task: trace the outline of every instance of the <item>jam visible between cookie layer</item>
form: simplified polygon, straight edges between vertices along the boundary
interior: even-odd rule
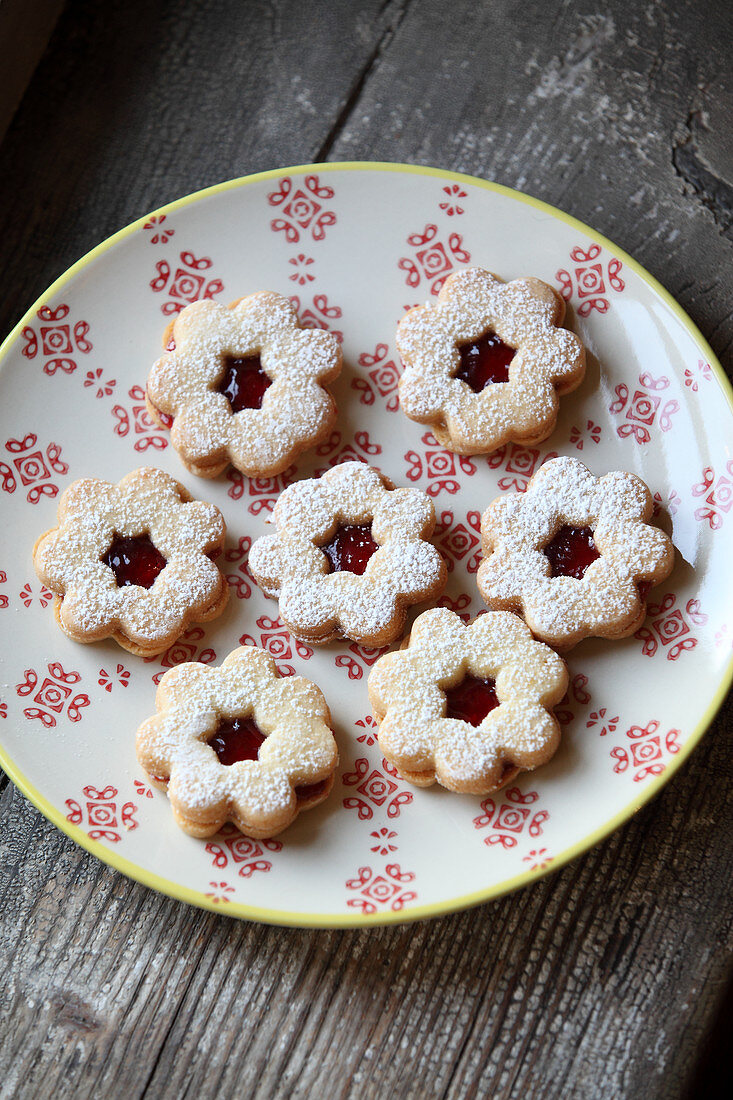
[[[494,333],[489,331],[478,339],[459,345],[460,365],[453,376],[469,385],[475,393],[479,393],[489,384],[507,382],[509,377],[509,366],[515,354],[515,349],[507,345]]]
[[[208,742],[209,746],[215,751],[220,762],[224,765],[231,765],[244,760],[257,760],[260,747],[265,739],[254,720],[250,718],[220,719],[214,735]]]
[[[263,371],[259,355],[240,357],[223,355],[224,373],[216,388],[217,392],[224,394],[229,402],[233,413],[237,413],[245,409],[257,409],[261,408],[265,392],[272,383],[272,379]]]
[[[568,525],[563,525],[548,544],[541,549],[550,562],[552,577],[565,576],[581,579],[590,565],[600,556],[593,538],[593,530],[589,527],[578,528]]]
[[[359,575],[363,575],[372,556],[379,548],[372,536],[372,524],[348,524],[339,528],[331,540],[320,548],[329,560],[331,572],[346,571]]]
[[[297,800],[301,804],[322,796],[325,793],[329,780],[325,779],[312,784],[297,786],[294,789]]]
[[[491,679],[478,678],[468,673],[460,683],[444,692],[447,701],[446,712],[446,718],[462,720],[474,726],[479,726],[488,713],[500,705],[495,690],[495,681]]]
[[[158,550],[147,534],[137,536],[125,537],[115,534],[111,545],[100,560],[113,571],[118,587],[137,585],[147,589],[151,588],[158,575],[165,567],[167,563],[166,559]]]

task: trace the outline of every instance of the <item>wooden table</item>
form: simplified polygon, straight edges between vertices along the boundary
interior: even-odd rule
[[[367,932],[294,931],[236,922],[161,897],[101,865],[46,822],[3,778],[0,784],[0,941],[3,961],[0,1095],[30,1097],[523,1097],[658,1098],[711,1096],[731,1084],[729,1031],[731,1014],[731,704],[727,704],[693,758],[656,801],[601,846],[528,890],[451,918]],[[728,0],[573,5],[565,0],[450,0],[256,0],[72,1],[67,6],[0,149],[1,330],[4,335],[53,278],[101,239],[161,203],[217,181],[272,167],[322,160],[371,159],[409,161],[469,172],[524,190],[585,220],[637,257],[680,300],[730,369],[733,325],[729,304],[733,202],[730,66],[731,32]]]

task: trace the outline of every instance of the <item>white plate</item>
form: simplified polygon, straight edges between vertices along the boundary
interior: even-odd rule
[[[99,858],[144,883],[186,901],[248,918],[299,925],[373,924],[445,913],[516,888],[575,856],[620,824],[665,783],[705,731],[730,682],[733,629],[731,555],[733,484],[731,390],[703,338],[666,292],[631,259],[590,229],[539,202],[482,181],[449,173],[399,165],[334,164],[293,168],[234,181],[176,202],[115,235],[74,266],[35,304],[3,346],[0,380],[0,629],[3,638],[0,695],[0,763],[46,816]],[[433,496],[440,521],[436,541],[450,562],[449,599],[465,614],[481,609],[473,577],[478,563],[478,515],[498,493],[518,490],[549,453],[578,455],[597,473],[619,468],[638,472],[652,488],[678,551],[674,573],[651,597],[650,615],[638,635],[619,643],[585,642],[570,654],[571,691],[561,710],[564,741],[553,762],[489,800],[413,788],[390,773],[377,749],[365,683],[376,654],[336,643],[314,653],[291,639],[246,572],[246,547],[259,535],[285,479],[249,482],[233,472],[210,483],[191,476],[144,412],[142,388],[166,324],[184,304],[204,295],[226,302],[265,287],[295,296],[303,321],[342,332],[346,366],[335,388],[340,414],[334,437],[298,465],[298,478],[350,456],[374,461],[398,484],[421,486]],[[173,823],[165,795],[151,790],[134,757],[134,730],[153,709],[154,683],[163,669],[180,660],[219,661],[244,638],[269,647],[285,672],[294,669],[321,684],[331,706],[343,764],[331,798],[272,842],[254,842],[231,830],[207,843],[187,837]],[[85,475],[115,480],[141,464],[158,464],[224,511],[230,533],[225,562],[234,590],[226,613],[206,628],[193,628],[162,660],[142,661],[109,642],[81,647],[60,634],[30,561],[33,542],[56,521],[56,496],[70,481]],[[574,307],[574,325],[591,353],[586,382],[562,403],[557,429],[545,444],[472,459],[453,457],[397,409],[394,328],[405,307],[433,297],[450,271],[471,262],[509,278],[532,273],[557,286]]]

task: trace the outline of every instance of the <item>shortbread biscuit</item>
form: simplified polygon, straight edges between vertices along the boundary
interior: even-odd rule
[[[249,568],[265,595],[279,598],[280,616],[291,634],[313,645],[344,637],[364,645],[376,647],[390,643],[403,631],[407,606],[440,595],[448,574],[441,553],[428,541],[435,524],[434,506],[427,494],[417,489],[396,488],[377,470],[359,462],[345,462],[330,469],[321,477],[297,482],[287,487],[278,499],[272,516],[278,533],[257,539],[249,554]]]
[[[496,275],[477,267],[458,271],[445,281],[435,305],[412,307],[398,324],[397,346],[405,368],[399,383],[400,406],[409,418],[428,425],[441,445],[463,456],[490,452],[510,441],[531,445],[547,438],[555,427],[558,410],[558,395],[568,393],[581,383],[585,370],[585,350],[577,335],[561,327],[565,311],[564,300],[548,285],[536,278],[521,278],[505,284]]]
[[[150,414],[162,426],[171,428],[171,441],[187,469],[201,477],[214,477],[231,464],[248,477],[273,477],[287,468],[300,453],[316,444],[329,433],[336,418],[336,405],[325,384],[337,378],[342,366],[341,349],[335,336],[321,329],[301,328],[295,309],[285,296],[263,291],[235,301],[228,307],[209,299],[194,302],[182,310],[164,336],[165,354],[152,366],[147,383],[147,404]]]
[[[155,786],[167,791],[176,823],[188,834],[198,837],[209,837],[230,820],[246,835],[256,838],[272,837],[288,826],[302,810],[316,806],[331,793],[338,756],[329,710],[320,688],[303,677],[280,677],[273,657],[255,646],[243,646],[230,653],[219,668],[193,662],[177,665],[164,674],[156,692],[156,714],[141,725],[137,734],[137,758]]]
[[[521,612],[535,636],[562,650],[589,636],[619,639],[636,631],[646,615],[646,593],[668,576],[674,564],[674,548],[666,533],[648,524],[654,506],[648,487],[634,474],[616,471],[597,478],[576,458],[560,457],[544,464],[529,482],[526,493],[511,493],[495,499],[482,516],[481,528],[484,559],[477,573],[478,590],[489,608]]]
[[[466,625],[459,616],[444,607],[426,611],[415,620],[408,642],[398,651],[381,655],[368,676],[369,697],[378,726],[378,742],[384,755],[407,781],[422,787],[437,782],[452,791],[484,795],[501,788],[521,771],[534,769],[550,759],[559,745],[560,730],[551,709],[566,693],[568,678],[564,662],[552,649],[535,640],[520,618],[507,612],[484,613]]]
[[[183,486],[158,468],[143,467],[127,475],[117,484],[91,479],[78,480],[67,488],[60,499],[58,511],[59,525],[40,537],[33,550],[34,566],[41,581],[56,593],[55,614],[60,627],[70,638],[87,644],[110,636],[131,653],[146,657],[163,652],[193,623],[205,622],[219,615],[228,600],[228,585],[210,556],[222,547],[226,529],[222,515],[214,505],[192,499]]]

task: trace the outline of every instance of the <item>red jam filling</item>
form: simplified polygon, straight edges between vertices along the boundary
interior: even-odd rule
[[[237,413],[245,409],[261,409],[264,394],[272,383],[272,379],[263,371],[259,355],[241,357],[223,356],[224,370],[222,377],[216,388],[217,392],[224,394],[229,402],[233,413]]]
[[[207,742],[215,751],[220,762],[224,765],[231,765],[243,760],[257,760],[260,747],[265,739],[254,720],[250,718],[235,718],[231,719],[221,719],[213,737]]]
[[[297,786],[294,789],[298,803],[305,803],[323,795],[328,785],[328,778],[312,784]]]
[[[331,572],[346,571],[359,575],[363,575],[370,559],[380,546],[373,540],[371,524],[348,524],[339,528],[329,543],[320,547],[329,560]]]
[[[541,549],[550,562],[552,577],[565,576],[581,579],[592,562],[600,556],[594,541],[592,529],[588,527],[578,528],[564,524],[548,544]]]
[[[515,349],[507,345],[494,333],[490,331],[473,341],[459,345],[460,366],[453,376],[463,381],[476,393],[480,393],[489,384],[507,382],[509,377],[509,366],[515,354]]]
[[[462,720],[474,726],[478,726],[490,711],[500,705],[495,690],[495,681],[491,679],[478,678],[468,674],[460,683],[444,692],[447,701],[446,718]]]
[[[115,534],[111,545],[105,554],[101,557],[101,561],[113,571],[118,587],[138,585],[149,590],[158,575],[167,565],[166,559],[157,549],[147,534],[129,537],[123,537]]]

